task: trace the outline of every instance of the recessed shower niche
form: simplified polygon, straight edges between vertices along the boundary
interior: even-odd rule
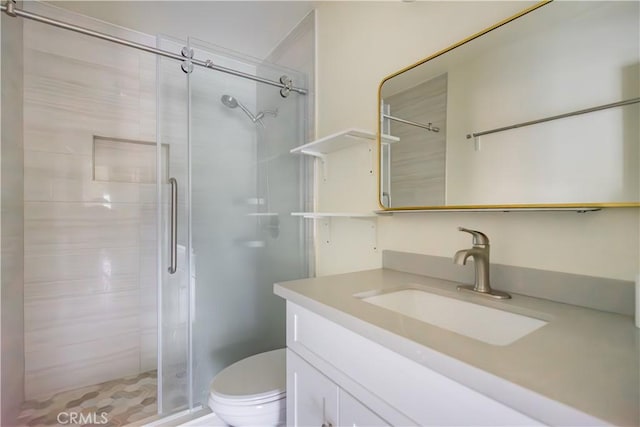
[[[152,184],[156,182],[157,161],[156,156],[156,142],[151,142],[94,136],[93,141],[93,181],[104,181],[138,183],[147,183]],[[169,147],[166,143],[160,145],[161,167],[159,177],[164,183],[168,178],[168,161]]]

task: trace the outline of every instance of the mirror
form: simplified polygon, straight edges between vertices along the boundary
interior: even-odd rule
[[[549,208],[576,207],[640,206],[640,2],[582,1],[562,2],[557,1],[540,4],[384,79],[379,87],[379,155],[380,165],[379,200],[383,209]]]

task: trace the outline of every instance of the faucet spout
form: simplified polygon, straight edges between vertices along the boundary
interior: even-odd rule
[[[490,254],[489,238],[484,234],[478,231],[459,228],[460,231],[471,233],[473,236],[473,248],[460,250],[456,252],[453,258],[454,263],[460,265],[466,265],[467,259],[472,256],[474,262],[475,276],[475,283],[471,286],[458,286],[458,290],[469,291],[479,294],[496,298],[503,299],[510,298],[510,295],[504,292],[493,290],[490,285],[490,276],[489,272],[490,266],[489,258]]]
[[[454,263],[460,265],[466,265],[467,260],[470,255],[471,257],[471,252],[470,254],[471,249],[464,249],[462,250],[458,250],[455,254],[453,258]]]

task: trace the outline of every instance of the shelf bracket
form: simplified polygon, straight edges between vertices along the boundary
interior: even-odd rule
[[[300,153],[306,155],[311,156],[318,159],[322,162],[323,177],[323,181],[326,181],[328,172],[327,167],[327,156],[324,154],[319,152],[308,150],[301,150]]]

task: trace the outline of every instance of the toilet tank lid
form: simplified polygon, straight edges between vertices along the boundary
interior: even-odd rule
[[[286,392],[286,349],[278,349],[271,351],[257,354],[238,361],[219,372],[211,383],[211,393],[219,396],[244,400],[282,393]]]

